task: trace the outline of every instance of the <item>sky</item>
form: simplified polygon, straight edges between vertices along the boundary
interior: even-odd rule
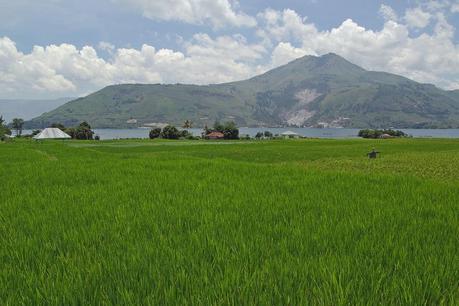
[[[39,0],[0,0],[0,99],[54,98],[83,96],[109,85],[124,83],[178,83],[207,84],[246,79],[306,55],[320,56],[331,52],[336,53],[366,69],[391,72],[425,83],[430,83],[444,89],[459,89],[459,0],[282,0]]]

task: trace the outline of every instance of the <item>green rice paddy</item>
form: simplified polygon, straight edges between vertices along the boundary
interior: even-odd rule
[[[396,140],[319,140],[211,142],[121,141],[95,142],[45,142],[19,141],[0,144],[0,304],[5,305],[76,305],[99,304],[174,305],[459,305],[459,140],[421,139]],[[369,161],[365,155],[373,146],[383,153],[380,159]]]

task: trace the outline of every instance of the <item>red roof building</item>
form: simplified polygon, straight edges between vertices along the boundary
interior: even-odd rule
[[[206,134],[206,138],[211,139],[224,139],[224,134],[220,132],[216,131],[214,131],[212,132],[207,135]]]

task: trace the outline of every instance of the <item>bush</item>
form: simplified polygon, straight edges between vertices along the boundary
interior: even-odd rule
[[[151,129],[149,133],[149,138],[152,139],[156,139],[160,137],[161,135],[161,128],[153,128],[155,129]]]
[[[402,131],[398,130],[386,129],[382,130],[372,129],[363,129],[365,130],[360,130],[358,136],[364,138],[370,139],[374,139],[381,138],[381,136],[386,134],[391,136],[394,137],[405,137],[409,136]]]
[[[193,138],[193,136],[190,132],[186,130],[183,130],[179,132],[180,134],[180,138],[189,139],[190,137]]]
[[[14,118],[12,121],[11,126],[16,132],[16,137],[20,137],[22,134],[23,127],[24,123],[24,120],[20,118]]]
[[[165,127],[164,128],[161,133],[161,138],[166,139],[179,139],[180,136],[181,138],[181,132],[174,126],[169,125]]]
[[[5,135],[11,135],[11,130],[4,124],[5,122],[2,116],[0,116],[0,140],[3,141],[6,139]]]
[[[75,134],[74,138],[76,139],[83,140],[92,140],[93,138],[94,133],[91,129],[91,126],[86,122],[82,122],[75,130]]]
[[[91,126],[86,122],[82,122],[78,127],[74,128],[65,128],[63,125],[59,124],[52,124],[55,125],[57,129],[58,128],[62,130],[74,139],[81,140],[93,140],[93,137],[94,133],[91,129]]]
[[[220,132],[224,134],[224,139],[239,139],[239,130],[235,123],[233,122],[226,122],[225,124],[221,124],[217,121],[214,125],[214,131],[216,131]]]

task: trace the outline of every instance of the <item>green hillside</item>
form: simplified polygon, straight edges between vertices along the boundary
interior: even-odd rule
[[[307,126],[373,128],[394,126],[401,128],[426,127],[448,128],[459,127],[459,92],[442,90],[432,85],[418,83],[396,75],[380,72],[367,71],[334,54],[329,54],[321,57],[307,56],[248,80],[224,84],[203,86],[189,85],[119,85],[107,87],[86,97],[75,100],[28,122],[29,127],[43,127],[55,122],[73,125],[84,120],[99,128],[108,128],[135,127],[150,123],[163,123],[180,124],[186,120],[191,120],[199,127],[217,120],[233,120],[242,126]],[[135,119],[134,123],[126,123],[131,119]]]

